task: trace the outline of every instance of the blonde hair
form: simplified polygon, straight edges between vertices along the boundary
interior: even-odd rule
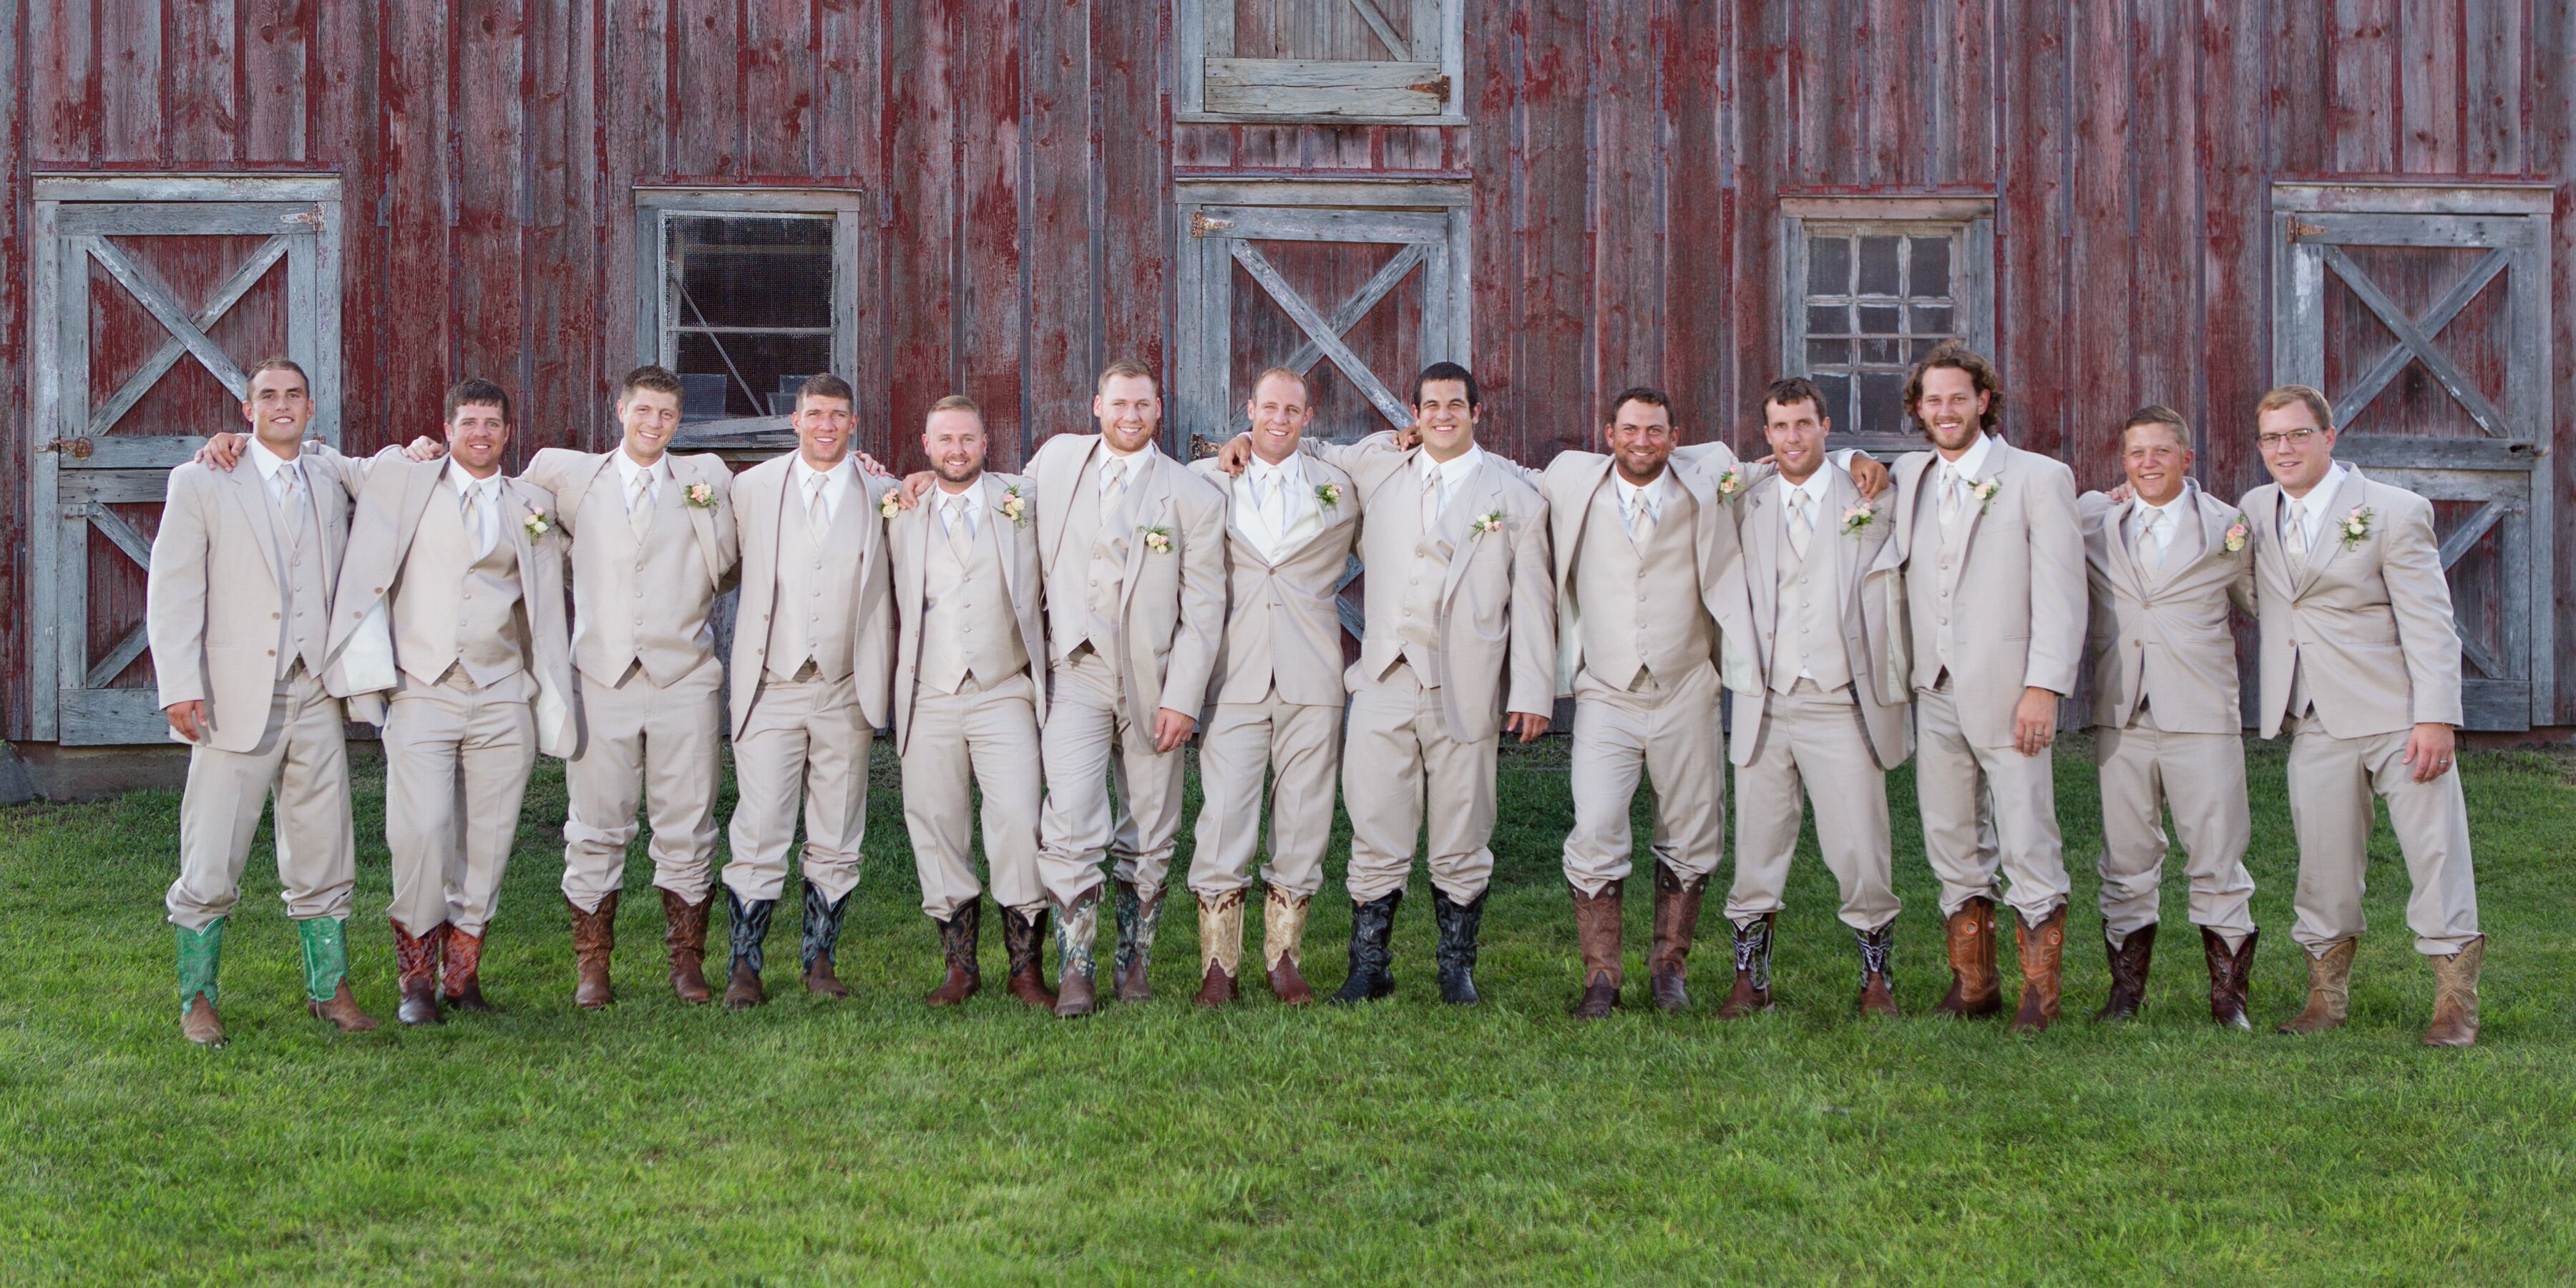
[[[1114,377],[1143,378],[1149,382],[1156,397],[1160,396],[1159,380],[1151,369],[1141,362],[1133,359],[1122,358],[1111,362],[1104,367],[1095,383],[1095,394],[1105,388],[1107,381]]]
[[[925,418],[946,411],[963,411],[973,414],[980,424],[984,418],[979,404],[963,394],[952,394],[943,397],[933,404]]]
[[[2335,428],[2332,404],[2320,390],[2303,384],[2284,384],[2268,391],[2257,401],[2256,416],[2287,407],[2295,403],[2304,405],[2316,419],[2319,428]]]

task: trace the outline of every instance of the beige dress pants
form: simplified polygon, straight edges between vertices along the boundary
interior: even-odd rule
[[[1104,853],[1114,857],[1114,876],[1149,893],[1161,889],[1171,864],[1179,828],[1186,757],[1181,747],[1162,755],[1154,750],[1152,729],[1134,724],[1114,665],[1099,652],[1088,650],[1053,666],[1050,705],[1040,744],[1047,789],[1041,819],[1038,865],[1045,892],[1066,907],[1101,884],[1099,864]]]
[[[829,902],[837,902],[860,882],[873,728],[863,714],[854,684],[809,676],[799,679],[762,678],[748,718],[732,745],[738,802],[730,821],[730,853],[723,871],[724,882],[743,902],[776,901],[783,893],[801,794],[804,808],[803,879]]]
[[[1800,680],[1788,694],[1769,694],[1757,744],[1748,762],[1737,768],[1735,782],[1737,839],[1735,876],[1725,904],[1729,920],[1739,926],[1784,909],[1789,870],[1799,841],[1803,801],[1812,801],[1821,854],[1841,889],[1840,921],[1856,930],[1875,931],[1896,919],[1902,905],[1892,889],[1892,834],[1885,780],[1863,726],[1854,696],[1847,686],[1826,694],[1811,680]],[[1741,722],[1734,736],[1746,736]]]
[[[567,765],[568,806],[563,890],[569,901],[585,911],[595,911],[601,899],[621,888],[627,847],[636,835],[638,803],[649,803],[654,884],[694,904],[704,900],[712,884],[712,860],[717,834],[713,808],[720,776],[722,666],[712,657],[666,689],[658,687],[635,665],[616,686],[575,673],[584,731],[581,749]]]
[[[2070,887],[2063,860],[2062,840],[2054,809],[2053,748],[2028,757],[2011,747],[1972,747],[1960,728],[1953,692],[1946,689],[1916,693],[1918,804],[1929,863],[1941,886],[1940,905],[1945,919],[1975,896],[2006,902],[2034,926],[2067,902]],[[1999,872],[2009,889],[1999,889]]]
[[[2409,732],[2399,731],[2357,739],[2335,739],[2313,717],[2295,721],[2287,771],[2291,813],[2300,851],[2292,937],[2312,955],[2364,931],[2362,900],[2374,795],[2384,801],[2413,886],[2406,915],[2420,954],[2451,956],[2480,934],[2467,810],[2457,767],[2426,783],[2416,783],[2404,758]]]
[[[391,854],[392,899],[387,915],[415,937],[448,922],[470,936],[482,936],[493,914],[518,827],[522,802],[536,754],[531,679],[523,670],[486,689],[476,687],[459,668],[436,685],[409,682],[390,698],[382,734],[386,765],[386,838]]]
[[[1262,703],[1218,703],[1211,716],[1199,754],[1202,797],[1188,887],[1203,898],[1246,888],[1261,836],[1267,780],[1269,862],[1260,873],[1264,885],[1299,898],[1310,898],[1321,889],[1333,818],[1335,773],[1339,765],[1342,706],[1298,705],[1279,700],[1275,687]]]
[[[2190,923],[2219,932],[2233,951],[2255,928],[2249,905],[2255,885],[2242,860],[2251,837],[2243,741],[2237,734],[2167,733],[2156,729],[2151,712],[2141,709],[2125,729],[2095,729],[2104,830],[2099,901],[2107,939],[2118,947],[2136,930],[2159,923],[2159,892],[2168,845],[2163,820],[2168,802],[2186,850]]]
[[[1433,884],[1455,902],[1470,902],[1488,888],[1494,863],[1489,844],[1495,820],[1498,735],[1466,743],[1449,737],[1438,690],[1423,688],[1409,664],[1399,663],[1384,679],[1362,682],[1353,690],[1343,767],[1344,804],[1352,820],[1353,838],[1345,885],[1354,902],[1370,902],[1406,885],[1418,836],[1423,833],[1425,790],[1436,806],[1429,814],[1427,867]]]
[[[354,853],[343,708],[299,665],[274,696],[264,732],[252,751],[236,753],[201,744],[192,747],[180,821],[180,872],[165,895],[169,921],[194,932],[229,914],[238,900],[240,878],[264,805],[273,794],[276,804],[275,851],[289,918],[347,917],[352,902]]]
[[[1650,676],[1639,689],[1616,690],[1586,672],[1576,675],[1570,786],[1575,819],[1563,847],[1562,865],[1569,884],[1588,898],[1626,879],[1632,871],[1631,810],[1642,775],[1653,781],[1654,855],[1687,881],[1713,874],[1722,857],[1724,820],[1724,760],[1720,730],[1720,684],[1713,666],[1700,665],[1669,685]]]
[[[981,794],[981,835],[995,903],[1033,917],[1047,902],[1036,869],[1043,778],[1032,750],[1040,745],[1034,680],[1024,671],[989,689],[942,695],[922,691],[915,697],[902,765],[902,798],[926,915],[944,922],[981,896],[973,863],[977,792]]]

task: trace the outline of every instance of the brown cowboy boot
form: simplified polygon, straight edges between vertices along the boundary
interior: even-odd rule
[[[183,1037],[194,1044],[210,1047],[219,1047],[226,1044],[227,1038],[214,1002],[201,993],[193,995],[183,1011],[182,1024]]]
[[[2113,945],[2106,928],[2104,940],[2111,982],[2106,1004],[2093,1018],[2097,1023],[2134,1018],[2142,1008],[2157,923],[2150,923],[2131,933],[2122,944]]]
[[[1770,965],[1773,929],[1777,913],[1767,913],[1735,929],[1733,944],[1735,979],[1728,997],[1717,1012],[1718,1020],[1732,1020],[1772,1009]]]
[[[445,927],[444,923],[419,936],[410,935],[398,921],[391,921],[397,951],[399,1000],[396,1019],[405,1026],[431,1025],[443,1023],[437,1002],[437,984]]]
[[[577,979],[574,1000],[579,1008],[595,1010],[609,1006],[614,999],[609,966],[614,942],[614,920],[620,895],[613,891],[604,895],[595,911],[586,913],[566,899],[572,918],[572,936],[576,959]]]
[[[450,1008],[481,1013],[495,1013],[499,1010],[485,999],[479,987],[479,964],[485,941],[484,936],[467,934],[451,922],[445,926],[445,940],[442,946],[441,998]]]
[[[1203,982],[1193,1001],[1198,1007],[1216,1010],[1236,1000],[1242,947],[1246,891],[1239,889],[1197,897],[1200,945],[1203,965]]]
[[[2062,904],[2035,927],[2015,916],[2017,943],[2025,987],[2018,1010],[2009,1027],[2011,1032],[2041,1033],[2060,1016],[2063,940],[2066,909]]]
[[[2427,958],[2435,975],[2437,986],[2434,1015],[2421,1041],[2428,1047],[2467,1047],[2475,1044],[2479,1028],[2478,985],[2486,940],[2482,934],[2470,940],[2454,955]]]
[[[1008,972],[1005,988],[1015,997],[1028,1005],[1051,1013],[1057,1004],[1057,996],[1044,979],[1041,944],[1048,934],[1048,911],[1044,907],[1029,916],[1008,908],[1001,909]]]
[[[1994,904],[1985,897],[1972,897],[1945,920],[1946,951],[1953,976],[1953,986],[1935,1009],[1935,1014],[1959,1018],[1983,1018],[2000,1012],[2000,976],[1996,961]]]
[[[1160,885],[1148,892],[1130,882],[1119,879],[1115,906],[1116,942],[1113,958],[1115,996],[1121,1003],[1150,1001],[1152,994],[1147,975],[1166,888]]]
[[[2200,927],[2210,980],[2210,1015],[2222,1027],[2251,1032],[2252,1027],[2247,1012],[2247,993],[2250,983],[2250,970],[2258,932],[2250,930],[2234,952],[2228,951],[2222,934],[2207,927]]]
[[[1312,896],[1291,895],[1270,886],[1265,896],[1263,949],[1268,983],[1274,995],[1284,1006],[1310,1005],[1314,999],[1312,988],[1301,975],[1302,940]]]
[[[2277,1027],[2279,1033],[2303,1036],[2325,1031],[2342,1026],[2348,1014],[2349,982],[2357,947],[2357,939],[2348,939],[2329,945],[2324,952],[2308,954],[2309,992],[2303,1011]]]
[[[947,921],[935,921],[946,969],[944,980],[924,998],[925,1005],[935,1007],[960,1005],[980,991],[980,971],[977,958],[980,934],[980,900],[972,900],[954,910]]]
[[[1858,1007],[1861,1015],[1888,1018],[1900,1018],[1902,1013],[1892,997],[1891,972],[1892,933],[1895,922],[1891,921],[1875,930],[1855,932],[1861,961],[1861,982]]]
[[[678,999],[691,1004],[705,1004],[713,999],[714,993],[705,976],[704,955],[709,921],[716,894],[711,888],[694,906],[669,889],[659,891],[666,918],[666,946],[669,956],[671,985]]]
[[[1579,889],[1571,889],[1579,949],[1584,971],[1582,996],[1573,1013],[1577,1019],[1606,1019],[1618,1005],[1623,976],[1621,940],[1623,891],[1621,883],[1613,881],[1589,897]]]
[[[1655,864],[1652,939],[1647,959],[1651,997],[1659,1010],[1677,1013],[1691,1005],[1685,986],[1687,959],[1694,941],[1702,900],[1709,878],[1704,876],[1685,879],[1660,860]]]
[[[1055,935],[1059,953],[1059,975],[1055,1015],[1061,1019],[1091,1015],[1097,1008],[1095,946],[1101,890],[1096,886],[1066,906],[1056,907]]]

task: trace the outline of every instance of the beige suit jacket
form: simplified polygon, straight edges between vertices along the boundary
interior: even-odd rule
[[[1193,463],[1192,470],[1220,489],[1227,507],[1228,614],[1208,700],[1219,703],[1264,702],[1274,685],[1282,700],[1297,705],[1340,706],[1346,697],[1339,588],[1360,531],[1358,491],[1347,472],[1310,455],[1303,464],[1309,486],[1338,488],[1342,499],[1328,507],[1311,495],[1294,503],[1320,509],[1321,528],[1271,564],[1241,531],[1236,514],[1235,477],[1220,472],[1213,458]]]
[[[1532,478],[1547,503],[1557,615],[1557,695],[1572,694],[1575,674],[1581,669],[1581,589],[1575,578],[1589,514],[1594,505],[1619,506],[1615,488],[1607,486],[1615,462],[1606,454],[1563,450]],[[1741,634],[1751,626],[1737,531],[1727,499],[1718,494],[1713,475],[1675,463],[1668,466],[1674,485],[1683,488],[1695,502],[1691,583],[1721,637]]]
[[[685,506],[710,582],[721,592],[737,568],[738,540],[730,493],[731,471],[718,455],[667,453],[664,458],[670,464],[673,483],[684,490],[703,483],[711,492],[711,507]],[[606,474],[606,486],[616,490],[620,483],[611,459],[615,452],[589,453],[557,448],[539,449],[520,478],[554,495],[562,531],[577,539],[576,518],[592,487]]]
[[[161,708],[193,700],[207,703],[208,744],[224,751],[249,752],[263,735],[276,689],[280,624],[287,573],[265,482],[246,459],[227,473],[190,462],[171,471],[147,577],[146,627]],[[308,462],[307,491],[318,512],[327,610],[347,544],[350,504],[347,488],[324,485],[338,476],[336,464]],[[325,685],[333,685],[332,667],[326,666]]]
[[[2286,505],[2276,484],[2257,486],[2242,499],[2254,550],[2261,639],[2260,676],[2261,730],[2266,738],[2277,736],[2287,716],[2295,661],[2328,734],[2343,740],[2401,731],[2419,723],[2462,724],[2461,646],[2429,501],[2411,491],[2370,480],[2353,468],[2329,502],[2304,574],[2293,576],[2278,537],[2278,521]],[[2367,535],[2346,543],[2340,523],[2356,509],[2370,512]]]
[[[348,591],[335,597],[328,648],[336,660],[330,692],[348,699],[353,718],[382,724],[384,691],[397,687],[399,665],[389,613],[422,519],[449,464],[444,458],[414,463],[389,447],[375,457],[358,500],[347,553],[338,580]],[[564,538],[553,523],[554,501],[543,489],[522,480],[504,479],[500,540],[516,552],[521,588],[520,607],[532,653],[527,668],[538,690],[534,705],[539,751],[560,758],[572,754],[577,731],[569,713],[572,688],[563,567]],[[532,540],[526,527],[530,516],[546,516],[548,532]]]
[[[1133,723],[1151,730],[1158,707],[1197,716],[1207,693],[1224,626],[1226,596],[1225,545],[1226,504],[1223,492],[1159,451],[1151,451],[1149,468],[1127,485],[1128,531],[1107,534],[1124,555],[1117,617],[1125,656],[1118,660]],[[1079,484],[1100,436],[1059,433],[1040,446],[1027,471],[1034,487],[1039,557],[1047,596],[1085,601],[1090,553],[1064,546],[1068,505],[1093,503],[1079,497]],[[1172,548],[1157,553],[1147,545],[1146,529],[1166,529]]]
[[[804,522],[802,508],[788,483],[797,453],[790,451],[747,469],[731,479],[731,507],[739,549],[740,590],[729,675],[732,736],[739,736],[751,715],[766,668],[781,523]],[[848,574],[855,583],[852,681],[863,714],[873,728],[887,725],[893,645],[891,579],[881,502],[894,483],[860,472],[841,505],[863,505],[860,548],[849,552]]]
[[[2011,746],[2013,711],[2025,687],[2071,695],[2081,662],[2088,610],[2083,545],[2071,472],[2064,463],[1995,440],[1986,459],[1985,478],[2000,485],[1986,503],[1968,502],[1953,604],[1951,675],[1962,732],[1977,747]],[[1881,549],[1879,571],[1906,571],[1914,688],[1931,690],[1942,667],[1938,646],[1938,599],[1929,590],[1939,573],[1938,499],[1926,481],[1940,457],[1928,451],[1903,456],[1891,470],[1898,497],[1895,538]]]
[[[2106,728],[2126,728],[2144,697],[2158,729],[2172,733],[2239,734],[2242,726],[2237,657],[2230,621],[2230,604],[2250,604],[2254,561],[2249,542],[2231,553],[2226,535],[2241,513],[2190,483],[2176,503],[2182,514],[2160,571],[2151,571],[2139,560],[2129,531],[2136,502],[2111,503],[2102,492],[2079,497],[2091,601],[2091,624],[2087,644],[2093,680],[2092,724]]]
[[[984,509],[975,540],[997,548],[1001,576],[1010,599],[1022,649],[1041,685],[1048,657],[1041,604],[1042,586],[1031,484],[1021,476],[987,472],[979,479]],[[892,699],[892,727],[898,755],[906,750],[918,694],[918,670],[925,616],[924,602],[929,543],[945,539],[935,512],[938,492],[926,493],[920,506],[900,512],[885,525],[897,626]],[[1017,489],[1029,506],[1030,517],[1014,525],[999,509],[1012,489]],[[1035,703],[1038,725],[1044,726],[1047,705],[1042,699]]]
[[[1901,491],[1891,486],[1869,503],[1870,523],[1847,534],[1841,517],[1863,501],[1847,470],[1827,466],[1827,496],[1812,541],[1837,541],[1836,576],[1846,662],[1863,728],[1878,768],[1891,771],[1911,755],[1911,684],[1888,666],[1891,636],[1908,628],[1890,609],[1897,600],[1884,592],[1884,583],[1902,573],[1880,567],[1883,550],[1892,541]],[[1756,466],[1744,469],[1744,484],[1734,508],[1742,540],[1742,575],[1751,609],[1741,657],[1730,651],[1729,665],[1736,735],[1729,739],[1732,760],[1749,764],[1760,739],[1762,722],[1771,715],[1769,666],[1778,630],[1780,566],[1792,556],[1782,522],[1782,503],[1772,467]]]
[[[1556,646],[1554,569],[1549,556],[1546,501],[1516,467],[1487,452],[1483,463],[1449,500],[1431,537],[1446,563],[1436,631],[1444,672],[1443,718],[1454,741],[1474,742],[1497,736],[1503,711],[1552,716]],[[1419,448],[1397,452],[1383,431],[1354,445],[1307,441],[1305,451],[1343,470],[1353,480],[1363,517],[1360,545],[1364,566],[1388,571],[1407,568],[1421,539],[1420,492],[1414,471]],[[1366,623],[1360,668],[1382,674],[1400,652],[1404,581],[1392,575],[1365,579]],[[1501,532],[1477,533],[1476,520],[1498,513],[1502,518]]]

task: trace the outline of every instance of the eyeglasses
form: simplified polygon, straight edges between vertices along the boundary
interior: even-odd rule
[[[2279,447],[2284,444],[2303,445],[2312,437],[2324,431],[2312,428],[2301,428],[2279,433],[2262,433],[2257,436],[2258,445],[2266,451]]]

